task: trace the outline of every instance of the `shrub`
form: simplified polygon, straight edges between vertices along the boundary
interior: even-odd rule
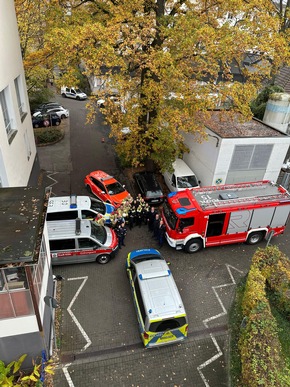
[[[252,266],[249,272],[246,284],[242,307],[243,312],[244,316],[248,317],[253,309],[257,307],[257,304],[261,302],[261,301],[266,302],[267,300],[265,290],[265,277],[263,276],[258,268],[252,265]]]
[[[278,331],[276,321],[271,312],[270,307],[268,302],[262,301],[256,304],[256,308],[252,310],[248,318],[246,326],[241,332],[241,336],[239,341],[239,345],[241,353],[242,373],[242,385],[251,387],[255,386],[282,387],[280,380],[280,374],[283,364],[281,354],[281,347],[278,336]]]
[[[63,137],[63,131],[59,128],[48,128],[50,129],[45,128],[43,129],[35,129],[34,132],[37,144],[45,144],[54,143],[62,139]]]

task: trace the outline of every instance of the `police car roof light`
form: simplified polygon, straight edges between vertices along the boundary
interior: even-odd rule
[[[70,208],[77,208],[77,195],[74,194],[70,196]]]

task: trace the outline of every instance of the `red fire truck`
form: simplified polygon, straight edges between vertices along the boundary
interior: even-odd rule
[[[253,245],[272,235],[278,235],[283,233],[289,216],[290,206],[290,194],[286,189],[267,180],[261,181],[228,185],[204,187],[191,189],[179,192],[173,192],[169,194],[163,206],[162,216],[166,226],[166,237],[170,246],[178,250],[183,249],[189,253],[194,253],[205,247],[244,242]]]

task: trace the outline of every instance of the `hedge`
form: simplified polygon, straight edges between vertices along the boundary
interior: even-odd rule
[[[240,336],[238,345],[240,353],[241,363],[241,370],[242,387],[249,387],[261,386],[270,387],[283,387],[290,384],[289,375],[289,370],[285,365],[285,359],[283,358],[277,323],[271,311],[271,307],[266,294],[266,287],[270,289],[275,294],[278,308],[285,313],[289,319],[290,313],[290,263],[287,257],[275,246],[270,246],[265,249],[258,249],[253,257],[245,288],[242,304],[242,309],[244,318],[244,322],[240,329]]]

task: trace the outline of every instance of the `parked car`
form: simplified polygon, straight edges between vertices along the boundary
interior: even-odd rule
[[[37,106],[37,107],[32,110],[32,114],[37,112],[39,111],[43,111],[49,109],[60,107],[62,107],[63,106],[56,102],[47,102],[49,103],[44,103]]]
[[[128,255],[126,263],[126,268],[138,321],[139,330],[144,346],[147,348],[177,343],[187,338],[188,326],[187,315],[178,289],[170,269],[163,256],[155,249],[132,250]]]
[[[97,106],[100,108],[104,108],[105,106],[106,100],[108,100],[108,99],[112,101],[117,104],[121,103],[120,102],[120,98],[116,95],[110,95],[108,94],[103,97],[98,99],[97,102]]]
[[[70,98],[78,100],[83,100],[87,99],[87,94],[86,94],[81,90],[79,88],[62,86],[61,89],[61,95],[66,98]]]
[[[48,204],[46,221],[68,220],[72,220],[78,218],[83,219],[94,220],[98,220],[101,215],[105,225],[110,226],[111,224],[111,216],[115,211],[115,207],[109,203],[105,203],[97,198],[81,195],[72,195],[68,196],[55,196],[50,198]]]
[[[164,194],[155,174],[151,172],[147,171],[142,171],[144,172],[138,172],[134,174],[134,178],[139,190],[140,190],[141,194],[145,201],[149,203],[151,205],[158,205],[164,202]]]
[[[57,114],[53,113],[47,113],[43,114],[41,113],[36,116],[37,117],[32,117],[32,120],[33,128],[45,127],[52,126],[56,126],[60,125],[61,121],[61,119]]]
[[[126,190],[124,186],[113,177],[109,175],[103,171],[98,170],[92,172],[85,177],[84,183],[89,192],[93,194],[105,202],[110,203],[116,207],[118,207],[122,204],[123,200],[129,196],[129,192]]]
[[[42,111],[38,111],[33,114],[34,117],[38,116],[39,114],[50,113],[54,113],[58,115],[58,117],[62,119],[70,117],[69,116],[69,110],[64,108],[65,107],[59,106],[58,107],[48,108],[43,109]]]
[[[188,188],[197,188],[201,185],[197,178],[195,174],[189,167],[182,159],[176,159],[172,166],[173,168],[173,172],[166,171],[163,175],[166,184],[168,188],[171,192],[176,192],[184,190]]]

